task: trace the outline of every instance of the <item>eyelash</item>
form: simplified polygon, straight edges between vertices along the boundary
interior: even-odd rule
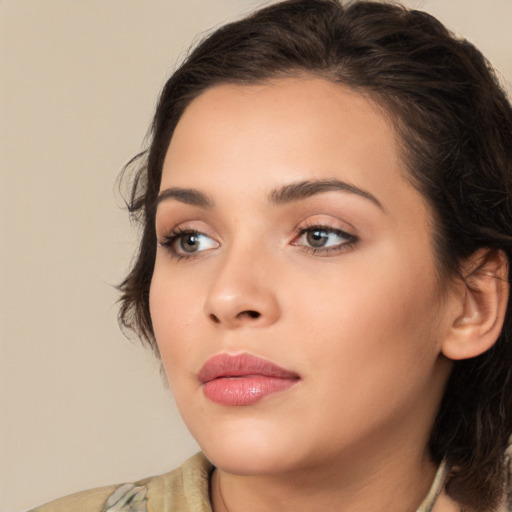
[[[340,253],[350,249],[359,241],[358,237],[339,229],[327,225],[317,224],[312,224],[310,225],[302,226],[296,229],[296,236],[292,245],[298,246],[301,250],[314,255],[328,256]],[[334,234],[346,240],[345,242],[329,247],[318,247],[318,248],[305,245],[299,245],[294,242],[303,236],[314,231],[320,231],[329,234]]]
[[[354,246],[359,240],[356,236],[339,229],[327,225],[317,224],[313,224],[300,227],[296,229],[296,236],[291,244],[310,254],[317,255],[328,256],[348,250]],[[191,260],[198,257],[204,251],[192,252],[188,255],[180,253],[176,250],[175,245],[182,237],[193,235],[210,237],[197,230],[189,228],[184,229],[180,228],[175,228],[159,242],[160,246],[166,249],[170,256],[179,261],[183,259]],[[299,238],[314,231],[318,231],[328,234],[334,234],[346,240],[345,242],[329,247],[313,247],[296,243]]]
[[[159,243],[160,246],[167,250],[171,257],[175,258],[178,261],[185,259],[190,260],[198,257],[200,253],[191,253],[187,255],[177,252],[174,246],[181,239],[185,236],[190,235],[200,235],[207,236],[201,232],[197,230],[189,228],[184,229],[180,228],[174,228],[170,234],[165,236]]]

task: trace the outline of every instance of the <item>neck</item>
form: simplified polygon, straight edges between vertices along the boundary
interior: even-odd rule
[[[212,478],[212,500],[214,512],[314,512],[326,510],[349,510],[353,512],[388,512],[392,510],[407,512],[415,512],[427,494],[432,483],[437,469],[423,453],[410,458],[405,462],[397,457],[389,457],[378,462],[366,459],[365,464],[358,464],[324,466],[320,469],[311,467],[283,475],[275,475],[239,476],[216,470]]]

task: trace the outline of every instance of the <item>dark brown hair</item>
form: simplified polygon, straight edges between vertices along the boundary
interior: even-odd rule
[[[510,264],[512,252],[512,109],[489,64],[477,49],[465,40],[456,38],[436,19],[426,13],[383,2],[356,1],[344,5],[335,0],[289,0],[269,6],[242,20],[227,25],[214,32],[195,48],[167,82],[161,94],[152,127],[149,149],[132,160],[128,167],[134,168],[129,210],[141,222],[143,229],[138,255],[122,287],[120,318],[122,326],[133,330],[158,353],[153,334],[148,301],[156,248],[154,219],[163,161],[176,124],[191,101],[207,89],[221,83],[256,84],[272,78],[313,74],[354,89],[368,95],[387,110],[394,122],[412,182],[429,202],[436,217],[435,246],[441,277],[457,275],[464,259],[482,247],[503,250]],[[512,429],[512,349],[510,339],[512,328],[512,307],[509,300],[504,327],[494,347],[479,357],[455,362],[431,435],[429,447],[432,459],[438,463],[446,456],[455,469],[447,491],[458,501],[474,511],[492,510],[501,499],[506,479],[505,452]]]

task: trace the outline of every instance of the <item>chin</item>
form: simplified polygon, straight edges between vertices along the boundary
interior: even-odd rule
[[[259,445],[255,445],[249,446],[245,445],[241,446],[237,443],[231,443],[230,446],[225,445],[223,446],[205,447],[203,450],[207,458],[211,461],[214,466],[227,473],[242,476],[269,475],[277,473],[283,473],[293,467],[293,463],[282,456],[280,452],[271,448],[261,450]]]
[[[252,421],[241,421],[231,418],[219,425],[204,423],[209,427],[196,429],[189,425],[192,434],[207,457],[215,466],[227,473],[239,475],[259,475],[285,472],[296,466],[298,453],[294,436],[285,435],[286,430],[275,425],[269,425],[264,422]]]

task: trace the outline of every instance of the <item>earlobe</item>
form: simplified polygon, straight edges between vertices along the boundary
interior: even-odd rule
[[[464,278],[457,298],[459,305],[457,313],[454,317],[449,331],[443,341],[442,352],[446,357],[455,360],[466,359],[478,356],[486,351],[494,345],[501,331],[504,321],[509,293],[507,258],[502,250],[480,249],[473,254],[465,263],[463,270]]]

